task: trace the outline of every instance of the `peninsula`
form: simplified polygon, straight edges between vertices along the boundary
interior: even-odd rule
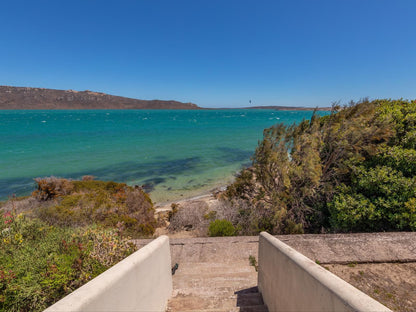
[[[166,101],[162,100],[142,100],[106,94],[87,90],[83,91],[67,90],[60,90],[40,88],[19,87],[5,86],[0,86],[0,109],[3,110],[7,109],[11,110],[22,109],[201,109],[196,104],[190,103],[186,103],[170,100]]]
[[[87,90],[83,91],[76,91],[71,89],[65,90],[26,87],[0,86],[0,110],[34,110],[43,109],[47,110],[54,109],[130,109],[174,109],[183,110],[209,109],[200,107],[193,103],[187,103],[171,100],[144,100],[112,95],[104,93]],[[285,110],[310,110],[329,111],[332,107],[322,107],[318,108],[310,107],[278,106],[257,106],[253,107],[242,107],[239,109],[262,109]]]

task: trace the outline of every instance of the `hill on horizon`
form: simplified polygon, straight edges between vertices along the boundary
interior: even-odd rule
[[[143,100],[124,97],[111,95],[105,93],[95,92],[88,90],[83,91],[67,90],[61,90],[41,88],[20,87],[4,86],[0,86],[0,110],[37,109],[202,109],[193,103],[183,103],[178,101],[168,100]]]

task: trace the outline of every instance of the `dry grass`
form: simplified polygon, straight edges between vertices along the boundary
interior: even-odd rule
[[[375,299],[388,307],[394,311],[407,312],[416,311],[416,263],[367,263],[363,264],[346,265],[334,264],[325,265],[330,271]]]

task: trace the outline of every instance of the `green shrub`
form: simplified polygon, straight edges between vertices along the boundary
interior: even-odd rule
[[[0,212],[0,311],[41,311],[63,297],[101,273],[134,251],[134,246],[129,242],[129,238],[123,238],[114,230],[106,230],[95,227],[73,229],[51,226],[37,219],[30,219],[21,214],[17,216],[10,212],[4,213]]]
[[[416,182],[414,178],[405,178],[401,172],[385,166],[376,166],[378,167],[366,169],[362,167],[356,169],[350,186],[343,185],[338,188],[338,192],[334,197],[333,201],[328,205],[331,216],[331,223],[334,229],[345,231],[383,231],[408,230],[412,231],[416,230]]]
[[[54,204],[40,206],[36,211],[37,216],[50,224],[62,226],[84,226],[97,223],[109,227],[116,227],[120,230],[123,230],[125,234],[136,237],[149,236],[154,233],[156,224],[153,205],[149,196],[140,189],[129,187],[123,183],[99,181],[88,179],[80,181],[71,181],[63,179],[51,178],[37,179],[42,193],[36,193],[38,197],[41,194],[49,194],[42,197],[43,202],[53,199]],[[58,185],[66,185],[65,192],[56,190]],[[44,183],[49,187],[43,187]]]
[[[367,231],[416,230],[416,101],[396,100],[364,100],[344,107],[334,107],[330,115],[322,117],[314,114],[310,120],[306,120],[297,125],[287,126],[280,124],[264,130],[263,140],[259,144],[253,157],[252,180],[245,170],[236,179],[235,183],[228,188],[225,194],[231,202],[244,200],[246,204],[242,212],[244,216],[232,224],[241,225],[253,233],[264,230],[277,234],[309,232],[320,233],[330,231]],[[238,204],[235,209],[242,210]]]
[[[243,169],[236,177],[234,183],[230,184],[227,188],[224,194],[228,197],[240,197],[247,198],[247,195],[250,194],[253,188],[253,174],[251,170],[249,169]]]
[[[229,221],[222,219],[221,220],[217,220],[210,222],[209,229],[208,227],[209,236],[213,237],[220,236],[232,236],[236,234],[236,230],[232,223]]]

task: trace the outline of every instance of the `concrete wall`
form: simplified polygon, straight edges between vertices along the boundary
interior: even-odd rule
[[[262,232],[259,239],[258,274],[258,283],[259,289],[262,294],[264,301],[270,311],[361,311],[365,312],[376,311],[390,311],[389,309],[333,274],[266,232]]]
[[[165,311],[168,299],[172,296],[172,282],[169,240],[167,236],[161,236],[144,247],[134,253],[97,277],[45,310],[46,312],[59,311],[145,311]]]

